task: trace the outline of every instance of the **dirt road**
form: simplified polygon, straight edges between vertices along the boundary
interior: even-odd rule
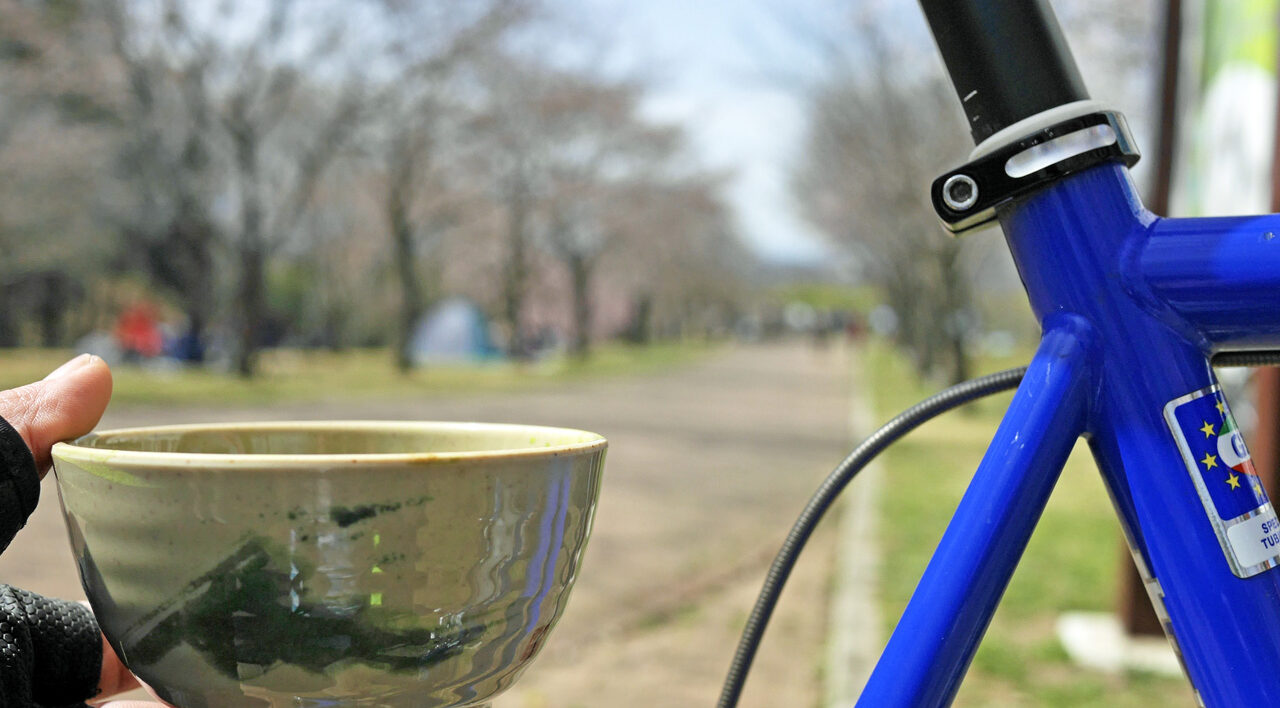
[[[839,348],[816,350],[806,344],[739,347],[663,373],[575,383],[561,388],[512,394],[409,401],[310,404],[248,409],[122,409],[109,411],[103,426],[246,419],[362,418],[483,420],[561,425],[596,430],[611,439],[604,488],[586,561],[566,614],[534,666],[494,708],[673,707],[713,705],[739,633],[767,565],[790,524],[817,483],[844,454],[849,443],[847,359]],[[798,566],[769,631],[742,703],[746,706],[813,706],[817,703],[833,533],[823,528]],[[29,526],[0,560],[0,580],[49,595],[82,598],[49,478],[43,502]]]

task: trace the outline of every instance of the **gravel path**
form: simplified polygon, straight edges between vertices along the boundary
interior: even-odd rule
[[[732,348],[701,361],[658,374],[581,382],[558,388],[512,394],[416,400],[312,403],[248,409],[130,408],[109,411],[103,426],[249,419],[360,418],[485,420],[562,425],[598,431],[610,439],[605,485],[588,554],[567,612],[536,663],[495,708],[712,706],[740,630],[766,568],[789,525],[818,482],[846,452],[849,444],[849,358],[840,347],[821,350],[796,343]],[[835,531],[832,524],[823,524],[789,584],[743,698],[742,706],[817,706]],[[50,595],[81,597],[50,481],[45,483],[45,503],[0,562],[0,580]]]

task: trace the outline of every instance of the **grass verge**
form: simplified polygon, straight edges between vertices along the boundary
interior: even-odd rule
[[[615,344],[599,346],[587,360],[557,357],[531,363],[500,362],[427,366],[404,375],[393,370],[391,354],[385,350],[354,350],[339,352],[282,349],[263,352],[259,375],[250,380],[205,368],[158,368],[123,365],[114,366],[114,405],[147,404],[206,405],[266,404],[278,402],[363,398],[391,398],[441,394],[515,390],[584,379],[657,371],[694,360],[712,349],[712,345],[697,343],[665,343],[640,347]],[[38,380],[75,354],[69,350],[21,349],[0,351],[0,390]]]
[[[1107,494],[1086,447],[1081,442],[1072,455],[995,616],[957,698],[956,706],[1011,706],[1116,707],[1195,704],[1184,680],[1137,673],[1110,675],[1074,667],[1053,634],[1056,618],[1066,610],[1110,611],[1114,608],[1121,547],[1119,528]],[[881,501],[882,605],[889,632],[900,615],[962,495],[1010,399],[1008,394],[981,401],[929,423],[887,451],[883,463],[888,472]],[[916,381],[906,360],[879,342],[868,347],[862,379],[870,386],[876,417],[882,421],[937,390]],[[1022,360],[979,361],[979,375],[1026,362]]]

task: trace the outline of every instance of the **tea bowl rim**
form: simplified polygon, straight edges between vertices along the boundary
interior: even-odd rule
[[[293,421],[246,421],[125,427],[95,431],[75,439],[56,443],[51,450],[55,462],[83,463],[146,468],[188,468],[195,467],[229,469],[243,468],[312,471],[319,465],[327,468],[420,465],[471,462],[522,461],[588,454],[606,449],[609,443],[603,435],[575,428],[526,424],[451,421],[358,420],[297,420]],[[121,435],[137,436],[191,432],[237,430],[274,431],[339,431],[474,432],[527,432],[584,438],[575,442],[460,451],[377,453],[206,453],[129,450],[87,446],[102,437]]]

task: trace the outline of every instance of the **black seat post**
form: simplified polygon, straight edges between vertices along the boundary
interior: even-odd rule
[[[979,143],[996,132],[1018,121],[1055,107],[1089,98],[1080,74],[1052,10],[1044,0],[920,0],[923,9],[969,123],[974,142]]]

